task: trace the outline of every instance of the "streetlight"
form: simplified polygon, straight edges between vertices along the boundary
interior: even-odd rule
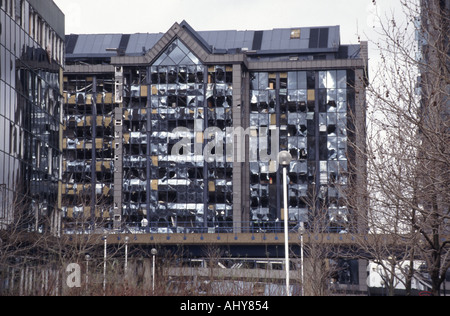
[[[152,286],[153,296],[155,292],[155,257],[157,254],[158,253],[156,249],[154,247],[151,251],[152,257],[153,255],[153,259],[152,276]]]
[[[286,292],[287,296],[291,296],[290,289],[290,272],[289,251],[289,244],[288,219],[289,221],[288,214],[288,200],[287,195],[288,197],[287,188],[287,169],[292,161],[292,157],[290,153],[286,151],[281,151],[278,156],[279,163],[283,168],[283,186],[284,208],[284,220],[285,242],[285,257],[286,279]]]
[[[301,226],[300,227],[299,232],[301,236],[301,285],[301,296],[304,296],[304,235],[306,231],[305,227],[304,226],[304,222],[301,222]]]
[[[85,255],[86,265],[86,291],[88,290],[89,274],[89,262],[91,259],[90,255],[88,254]]]
[[[106,271],[107,253],[107,236],[105,236],[103,237],[104,241],[104,259],[103,276],[103,287],[104,297],[106,294]]]
[[[124,266],[125,274],[125,278],[127,278],[128,261],[128,246],[129,238],[127,235],[125,238],[125,268]]]

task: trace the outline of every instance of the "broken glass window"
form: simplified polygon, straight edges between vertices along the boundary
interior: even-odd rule
[[[346,89],[347,87],[347,71],[345,70],[338,70],[337,73],[337,88],[340,89]]]
[[[338,137],[338,160],[347,160],[347,138],[345,137]]]
[[[184,65],[199,65],[200,63],[199,59],[177,38],[169,47],[166,51],[162,53],[162,54],[153,65],[154,66],[177,65],[179,64]]]
[[[333,137],[329,136],[328,139],[328,160],[336,160],[338,156],[337,141],[337,137]]]
[[[329,89],[336,89],[337,87],[337,72],[334,70],[330,71],[327,71],[327,86],[325,86]]]
[[[320,71],[319,74],[319,87],[320,89],[325,88],[327,88],[327,72],[325,71]]]
[[[338,113],[337,116],[337,136],[344,137],[348,136],[347,135],[347,117],[346,113]]]
[[[152,155],[158,156],[158,164],[151,173],[164,181],[159,183],[154,187],[159,190],[158,199],[159,203],[152,202],[152,208],[163,211],[163,206],[179,218],[196,221],[196,225],[202,226],[208,221],[216,221],[218,216],[230,216],[232,201],[232,172],[221,172],[226,168],[233,168],[226,164],[227,147],[218,148],[218,144],[226,139],[225,128],[232,125],[232,112],[230,108],[232,104],[232,67],[223,65],[211,66],[206,69],[183,44],[180,40],[175,40],[152,67],[152,84],[157,84],[158,93],[152,93],[157,102],[152,99],[150,112],[159,114],[159,122],[153,124],[157,129],[152,129],[151,146]],[[161,136],[167,130],[171,131],[180,127],[186,128],[189,132],[185,135],[189,142],[182,148],[189,147],[187,156],[178,157],[170,154],[180,142],[179,138]],[[199,153],[204,154],[203,144],[209,144],[209,157],[213,158],[211,162],[206,164],[208,177],[204,174],[205,161]],[[203,132],[206,123],[210,126],[222,131],[209,138]],[[178,169],[162,167],[166,161]],[[208,85],[204,84],[204,73],[207,69]],[[179,64],[167,64],[176,60]],[[209,191],[205,201],[205,190]],[[221,174],[220,182],[215,180]],[[204,121],[206,109],[207,122]],[[206,202],[209,210],[205,212]],[[188,171],[187,166],[194,169]],[[206,188],[204,182],[209,184]],[[195,182],[191,176],[195,176]],[[163,212],[160,217],[165,216]]]

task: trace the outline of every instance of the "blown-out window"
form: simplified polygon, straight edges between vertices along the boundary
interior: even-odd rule
[[[227,229],[232,227],[233,204],[232,177],[233,162],[227,158],[227,128],[233,127],[232,116],[233,94],[232,65],[203,65],[193,52],[179,39],[174,39],[145,72],[148,88],[145,101],[131,100],[125,112],[124,149],[124,215],[128,221],[140,222],[145,217],[154,231],[162,231],[168,227],[178,231],[197,231],[204,228],[221,227]],[[130,91],[138,91],[137,87],[130,87]],[[137,93],[131,93],[132,98]]]

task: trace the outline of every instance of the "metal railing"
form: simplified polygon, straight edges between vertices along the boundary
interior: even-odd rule
[[[221,222],[211,223],[207,226],[201,224],[203,223],[181,222],[174,223],[163,222],[144,222],[126,223],[124,227],[124,232],[134,234],[218,234],[227,234],[239,232],[241,233],[264,234],[264,233],[273,234],[284,233],[285,230],[283,221],[258,221],[236,222]],[[344,227],[328,227],[321,232],[324,233],[347,233]],[[301,226],[301,222],[289,222],[288,229],[290,233],[298,233]],[[308,226],[306,223],[305,227],[308,231]]]
[[[276,221],[253,221],[235,222],[229,221],[209,222],[207,224],[200,222],[184,222],[180,221],[174,222],[149,222],[145,220],[139,222],[124,222],[120,230],[114,229],[112,224],[105,226],[93,228],[89,222],[85,225],[71,228],[67,226],[62,233],[72,235],[73,234],[77,235],[92,234],[156,234],[182,234],[186,235],[191,234],[228,234],[239,233],[262,234],[283,234],[285,230],[284,225],[284,221],[274,220]],[[348,231],[343,227],[322,224],[324,228],[320,230],[320,233],[335,234],[343,234]],[[290,221],[288,224],[289,233],[298,233],[301,227],[301,223],[296,221]],[[304,225],[306,232],[313,232],[306,222]],[[318,233],[315,229],[313,233]]]

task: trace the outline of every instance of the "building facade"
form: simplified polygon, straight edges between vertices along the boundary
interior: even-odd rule
[[[96,227],[143,232],[224,232],[267,231],[279,228],[283,219],[282,174],[278,161],[279,151],[289,151],[293,157],[288,173],[289,221],[293,230],[301,221],[311,228],[332,232],[358,228],[359,222],[352,212],[352,205],[364,202],[365,162],[361,154],[365,147],[365,88],[368,61],[367,44],[341,45],[339,27],[278,29],[263,31],[195,31],[187,22],[175,23],[166,33],[147,34],[71,35],[66,38],[66,67],[64,77],[64,97],[63,182],[61,196],[65,230],[70,231]]]
[[[62,107],[62,87],[61,83],[64,60],[65,39],[64,15],[52,0],[1,0],[0,5],[0,131],[2,137],[0,144],[0,227],[5,228],[14,223],[31,231],[60,230],[60,205],[58,192],[61,178],[61,171]]]

